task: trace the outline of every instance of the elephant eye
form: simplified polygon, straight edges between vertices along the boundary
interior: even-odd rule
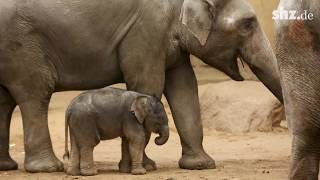
[[[249,18],[244,18],[240,20],[239,25],[240,34],[244,36],[250,35],[250,33],[252,33],[255,28],[257,24],[257,20],[256,17],[247,17]]]
[[[130,111],[132,115],[135,115],[135,112],[134,111]]]

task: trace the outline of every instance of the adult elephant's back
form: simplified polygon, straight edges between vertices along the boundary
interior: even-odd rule
[[[55,0],[41,1],[27,0],[25,1],[17,1],[9,4],[15,8],[6,9],[6,14],[11,14],[10,18],[6,18],[6,27],[2,34],[6,39],[2,41],[3,46],[0,46],[3,55],[12,61],[22,61],[30,67],[29,71],[33,71],[40,68],[42,72],[47,74],[53,81],[55,91],[70,90],[79,90],[96,88],[123,81],[117,58],[117,52],[115,49],[119,43],[137,19],[141,11],[139,1],[127,1],[123,0],[113,1],[109,0],[103,1],[96,0],[88,1],[83,1],[67,0],[61,1]],[[18,58],[12,56],[12,52],[8,52],[8,46],[16,52],[17,48],[24,47],[30,47],[34,52],[34,56],[43,57],[38,59],[36,58],[21,60],[20,56]]]

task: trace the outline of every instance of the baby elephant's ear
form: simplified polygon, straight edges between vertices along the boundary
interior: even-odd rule
[[[134,113],[135,116],[140,124],[142,124],[147,115],[147,110],[148,98],[145,96],[140,96],[136,98],[133,102],[131,106],[131,112]]]

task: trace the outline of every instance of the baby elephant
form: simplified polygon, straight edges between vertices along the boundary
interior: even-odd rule
[[[94,166],[93,155],[93,148],[102,140],[106,140],[118,137],[122,137],[122,158],[119,164],[120,171],[125,172],[130,172],[137,175],[146,173],[146,169],[143,166],[143,155],[145,147],[152,131],[160,135],[154,140],[157,145],[161,145],[167,142],[169,135],[168,119],[165,111],[163,105],[160,100],[154,97],[135,92],[112,88],[104,88],[97,90],[87,91],[75,98],[69,106],[66,113],[66,139],[64,161],[65,159],[65,169],[68,175],[96,175],[97,171]],[[68,141],[68,126],[70,130],[71,154],[69,160]]]

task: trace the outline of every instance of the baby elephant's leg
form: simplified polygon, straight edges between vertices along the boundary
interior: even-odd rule
[[[81,175],[88,176],[92,176],[97,174],[97,170],[94,165],[93,154],[93,152],[94,146],[82,146],[84,147],[80,147],[80,169]]]
[[[132,168],[131,173],[135,175],[142,175],[146,173],[146,169],[143,166],[143,154],[145,145],[145,141],[138,140],[138,137],[137,139],[133,139],[129,141],[129,148],[130,154],[132,161]]]
[[[66,172],[67,174],[75,176],[80,175],[80,154],[79,149],[75,141],[75,139],[72,134],[70,137],[71,143],[71,152],[69,161],[66,168]]]
[[[124,136],[122,139],[122,157],[118,165],[119,167],[119,171],[123,173],[130,173],[131,171],[131,159],[129,149],[129,145],[127,140]],[[148,157],[144,150],[143,157],[143,167],[148,171],[152,171],[157,169],[155,162]],[[146,139],[150,139],[150,135],[151,134],[150,132]],[[146,143],[145,147],[146,147],[147,143]]]
[[[124,137],[120,138],[122,139],[121,150],[122,156],[121,154],[121,159],[118,165],[119,167],[119,171],[123,173],[130,173],[131,171],[131,159],[130,155],[129,148],[128,140]]]

